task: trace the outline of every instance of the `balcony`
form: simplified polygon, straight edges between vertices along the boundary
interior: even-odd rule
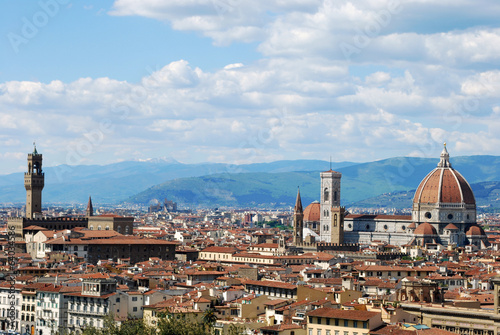
[[[87,311],[81,310],[72,309],[68,310],[69,315],[70,314],[86,315],[97,316],[104,316],[108,315],[108,311],[106,309],[106,312],[102,311],[95,311],[85,310]]]

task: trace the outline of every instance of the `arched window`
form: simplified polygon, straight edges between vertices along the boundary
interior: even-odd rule
[[[334,200],[332,201],[337,201],[337,191],[334,191]]]
[[[100,229],[101,231],[101,226],[100,225],[97,227],[99,231]]]
[[[129,232],[129,226],[126,226],[125,229],[125,234],[128,234]]]
[[[334,214],[334,221],[333,219],[334,227],[338,226],[337,225],[337,214]]]
[[[328,188],[325,188],[324,191],[324,201],[329,201],[329,192]]]
[[[74,246],[74,251],[78,251],[78,246]]]

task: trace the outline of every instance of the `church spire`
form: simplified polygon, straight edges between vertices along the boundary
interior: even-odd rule
[[[300,245],[303,241],[303,232],[304,226],[303,217],[304,217],[301,199],[300,194],[300,189],[298,189],[297,197],[295,206],[294,210],[293,221],[294,232],[293,241],[295,246],[296,246]]]
[[[300,193],[300,189],[298,189],[297,198],[296,197],[296,202],[294,210],[295,213],[303,213],[303,209],[301,199]]]
[[[88,217],[93,216],[93,207],[92,203],[91,196],[89,196],[88,205],[87,204],[86,215]]]
[[[437,166],[439,167],[450,168],[451,168],[451,164],[449,161],[449,154],[446,148],[446,142],[444,142],[444,147],[442,152],[441,153],[440,157],[440,161]]]

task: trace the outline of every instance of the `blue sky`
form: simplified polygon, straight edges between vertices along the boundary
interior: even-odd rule
[[[21,43],[14,48],[8,37],[9,32],[22,36],[23,17],[33,24],[33,16],[41,11],[45,12],[38,2],[22,0],[14,2],[5,2],[0,17],[2,24],[2,35],[7,37],[1,39],[0,49],[5,51],[0,54],[1,69],[0,81],[23,80],[40,81],[46,83],[56,79],[68,82],[84,77],[106,77],[133,82],[137,82],[148,73],[148,68],[155,68],[183,58],[187,61],[208,71],[212,71],[234,62],[252,62],[260,57],[253,44],[239,43],[222,48],[213,46],[211,40],[195,32],[175,32],[168,23],[137,16],[111,16],[107,14],[112,7],[114,1],[98,1],[70,2],[63,6],[57,1],[52,2],[58,5],[56,14],[48,20],[47,24],[37,28],[38,32],[25,43]],[[41,3],[53,3],[46,0]]]
[[[206,162],[248,163],[288,159],[328,159],[331,155],[335,161],[368,161],[397,156],[438,157],[445,140],[452,156],[478,154],[500,155],[500,107],[498,103],[500,92],[500,4],[493,0],[446,0],[436,4],[423,0],[346,1],[312,0],[254,0],[144,0],[88,1],[48,0],[33,1],[21,0],[0,2],[0,174],[25,170],[26,155],[35,139],[47,165],[68,164],[105,164],[125,160],[170,157],[185,163]]]

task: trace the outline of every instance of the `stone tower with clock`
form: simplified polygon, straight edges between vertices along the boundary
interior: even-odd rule
[[[42,210],[42,191],[44,187],[44,174],[42,170],[42,155],[37,152],[36,146],[35,145],[33,153],[28,154],[28,172],[25,172],[24,179],[24,183],[26,191],[26,218],[31,219],[35,218],[36,214],[41,214]]]

